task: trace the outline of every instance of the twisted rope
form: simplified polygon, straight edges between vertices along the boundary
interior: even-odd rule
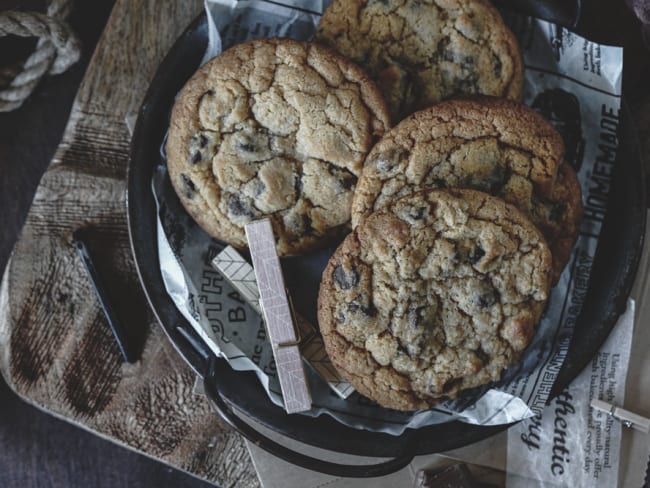
[[[72,0],[52,0],[48,7],[47,14],[35,12],[5,11],[0,13],[0,37],[11,35],[23,37],[38,37],[35,51],[19,66],[14,66],[3,69],[0,73],[0,112],[10,111],[19,107],[31,94],[43,77],[49,74],[59,74],[65,71],[79,59],[81,51],[78,39],[64,20],[70,13],[72,6]]]

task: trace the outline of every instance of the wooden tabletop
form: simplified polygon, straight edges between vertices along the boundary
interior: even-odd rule
[[[0,370],[10,388],[27,402],[105,438],[221,486],[259,486],[243,439],[220,422],[202,395],[194,392],[195,375],[168,342],[145,304],[130,253],[125,217],[125,175],[130,137],[126,121],[137,112],[152,75],[173,42],[202,8],[201,1],[117,1],[76,95],[62,141],[40,183],[26,221],[5,272],[0,301]],[[134,364],[124,364],[71,240],[73,230],[89,227],[90,242],[109,281],[110,288],[121,291],[115,300],[145,341],[141,360]],[[116,486],[116,479],[126,479],[118,467],[104,486]],[[47,124],[48,112],[34,123],[34,130]],[[39,168],[29,168],[33,174],[28,183],[39,177]],[[70,439],[57,439],[63,453]],[[17,221],[25,203],[17,204]],[[9,242],[2,241],[5,256]]]

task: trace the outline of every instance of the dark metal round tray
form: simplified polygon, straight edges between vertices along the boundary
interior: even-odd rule
[[[207,23],[204,14],[194,21],[177,41],[158,69],[141,108],[132,141],[128,171],[127,202],[128,223],[133,253],[142,285],[159,322],[181,355],[206,381],[206,391],[222,415],[247,437],[285,459],[316,470],[344,476],[374,476],[391,472],[408,463],[412,456],[455,449],[493,435],[508,426],[482,427],[455,422],[406,431],[400,436],[354,429],[343,425],[328,416],[312,417],[286,414],[283,409],[272,404],[254,374],[232,371],[225,362],[213,357],[177,309],[165,290],[160,270],[156,241],[156,207],[151,188],[152,174],[160,158],[159,151],[168,126],[168,116],[176,94],[198,67],[207,42]],[[606,218],[596,256],[588,293],[576,326],[569,351],[551,395],[556,396],[578,375],[604,342],[620,314],[624,311],[642,250],[645,225],[645,180],[634,135],[624,109],[621,130],[621,145]],[[308,444],[343,453],[381,457],[398,457],[392,461],[372,467],[344,466],[320,462],[273,444],[233,416],[230,406],[275,431]]]

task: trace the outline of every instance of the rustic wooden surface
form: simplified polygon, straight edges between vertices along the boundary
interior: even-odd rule
[[[14,253],[6,269],[0,293],[0,371],[12,389],[29,402],[103,436],[223,486],[255,486],[259,485],[242,439],[219,422],[204,398],[193,393],[194,375],[169,344],[144,304],[131,258],[125,220],[125,177],[129,140],[126,118],[136,113],[153,72],[172,43],[201,9],[201,1],[184,2],[143,0],[118,0],[79,90],[63,140],[41,182]],[[123,312],[129,312],[130,326],[140,331],[146,340],[141,360],[132,366],[123,363],[81,264],[70,242],[73,230],[87,226],[92,227],[92,245],[102,258],[104,270],[112,270],[110,288],[122,291],[119,301]]]

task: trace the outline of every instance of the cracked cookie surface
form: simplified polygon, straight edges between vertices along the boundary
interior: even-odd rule
[[[271,218],[279,255],[299,254],[326,245],[344,232],[349,225],[352,196],[365,156],[373,144],[390,126],[386,105],[377,87],[358,66],[326,47],[287,39],[260,39],[234,46],[200,68],[186,84],[174,105],[166,147],[168,169],[173,186],[187,211],[202,228],[212,236],[240,248],[246,247],[244,225],[250,221],[266,217]]]
[[[373,211],[383,207],[396,198],[426,188],[468,188],[483,191],[502,198],[526,213],[545,235],[553,255],[553,281],[556,282],[569,259],[578,232],[581,215],[581,193],[579,183],[573,169],[563,161],[564,147],[560,134],[538,113],[518,102],[488,97],[478,97],[474,99],[446,101],[412,115],[386,133],[369,154],[358,182],[352,205],[352,220],[353,228]]]
[[[388,408],[407,410],[427,408],[446,398],[454,398],[463,390],[498,380],[503,370],[517,361],[533,335],[546,303],[550,284],[551,257],[543,236],[519,210],[497,198],[475,190],[426,190],[399,199],[367,218],[343,241],[330,260],[323,274],[318,303],[318,320],[328,354],[339,371],[359,392]]]
[[[315,39],[336,49],[364,67],[378,84],[386,99],[395,121],[415,111],[447,98],[470,94],[482,94],[520,100],[523,88],[523,63],[517,41],[495,8],[485,0],[334,0],[323,14],[316,32]]]

